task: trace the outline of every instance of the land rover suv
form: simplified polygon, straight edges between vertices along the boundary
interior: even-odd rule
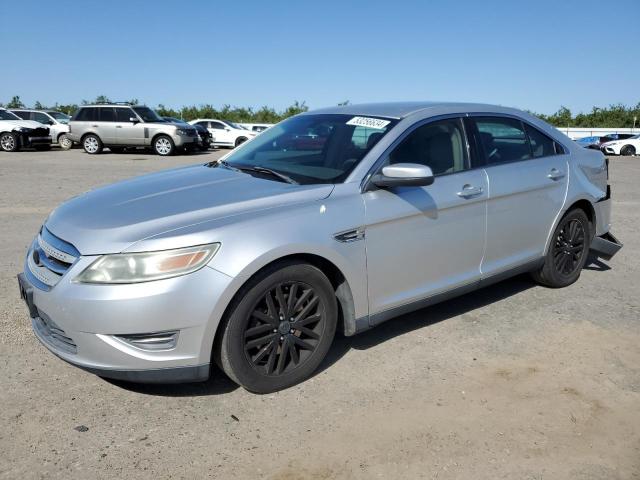
[[[69,124],[70,128],[69,136],[72,141],[80,143],[88,154],[100,154],[105,146],[116,153],[131,147],[150,147],[159,155],[165,156],[174,154],[178,150],[191,150],[197,148],[198,138],[196,129],[186,125],[175,125],[164,120],[151,108],[144,106],[134,106],[118,104],[84,105],[77,110]]]

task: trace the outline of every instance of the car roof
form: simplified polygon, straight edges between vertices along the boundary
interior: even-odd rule
[[[395,102],[358,104],[330,107],[307,112],[304,114],[338,114],[359,115],[376,116],[397,119],[401,119],[425,110],[433,110],[434,114],[457,113],[469,111],[478,111],[492,113],[509,113],[520,112],[514,109],[495,105],[476,103],[446,102],[428,101],[416,101],[414,102]]]

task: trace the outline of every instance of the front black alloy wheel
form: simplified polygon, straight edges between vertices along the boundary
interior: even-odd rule
[[[326,325],[326,311],[312,286],[298,282],[281,282],[265,293],[263,297],[255,306],[244,332],[245,351],[247,359],[256,370],[267,375],[281,375],[296,368],[310,356],[316,348]]]
[[[252,281],[239,293],[237,302],[223,325],[224,333],[216,349],[220,366],[233,380],[253,392],[266,393],[289,387],[309,377],[325,357],[334,336],[337,320],[337,304],[333,288],[324,274],[314,266],[302,263],[294,263],[268,269]]]
[[[535,280],[544,285],[555,288],[564,287],[574,283],[579,277],[582,269],[586,262],[592,238],[591,225],[584,211],[580,209],[575,209],[570,211],[564,216],[556,227],[543,266],[532,274]]]

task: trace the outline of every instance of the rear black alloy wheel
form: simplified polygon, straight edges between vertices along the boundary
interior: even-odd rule
[[[574,209],[567,213],[561,220],[555,230],[546,256],[544,265],[538,271],[532,272],[534,279],[544,285],[556,288],[567,286],[575,282],[579,277],[582,269],[586,262],[592,237],[591,228],[589,221],[584,211],[580,209]]]
[[[271,269],[258,276],[238,295],[239,300],[223,326],[225,330],[217,350],[221,367],[231,378],[249,390],[259,393],[267,393],[286,388],[308,378],[323,360],[332,342],[335,331],[337,318],[337,304],[332,286],[322,272],[312,265],[299,263],[284,265],[277,269]]]
[[[586,233],[583,224],[577,219],[572,219],[564,224],[554,241],[553,252],[554,265],[558,273],[565,276],[572,275],[580,265],[584,249],[586,239],[585,237]]]

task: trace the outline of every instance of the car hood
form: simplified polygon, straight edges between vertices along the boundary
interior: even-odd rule
[[[26,120],[0,120],[0,126],[5,128],[9,127],[10,129],[19,128],[28,128],[32,129],[44,127],[46,126],[36,121]]]
[[[84,255],[93,255],[122,252],[136,242],[188,226],[241,214],[314,201],[328,197],[334,185],[294,185],[255,177],[221,167],[196,165],[138,177],[85,193],[66,202],[52,212],[46,222],[46,227],[55,235],[72,244]]]

